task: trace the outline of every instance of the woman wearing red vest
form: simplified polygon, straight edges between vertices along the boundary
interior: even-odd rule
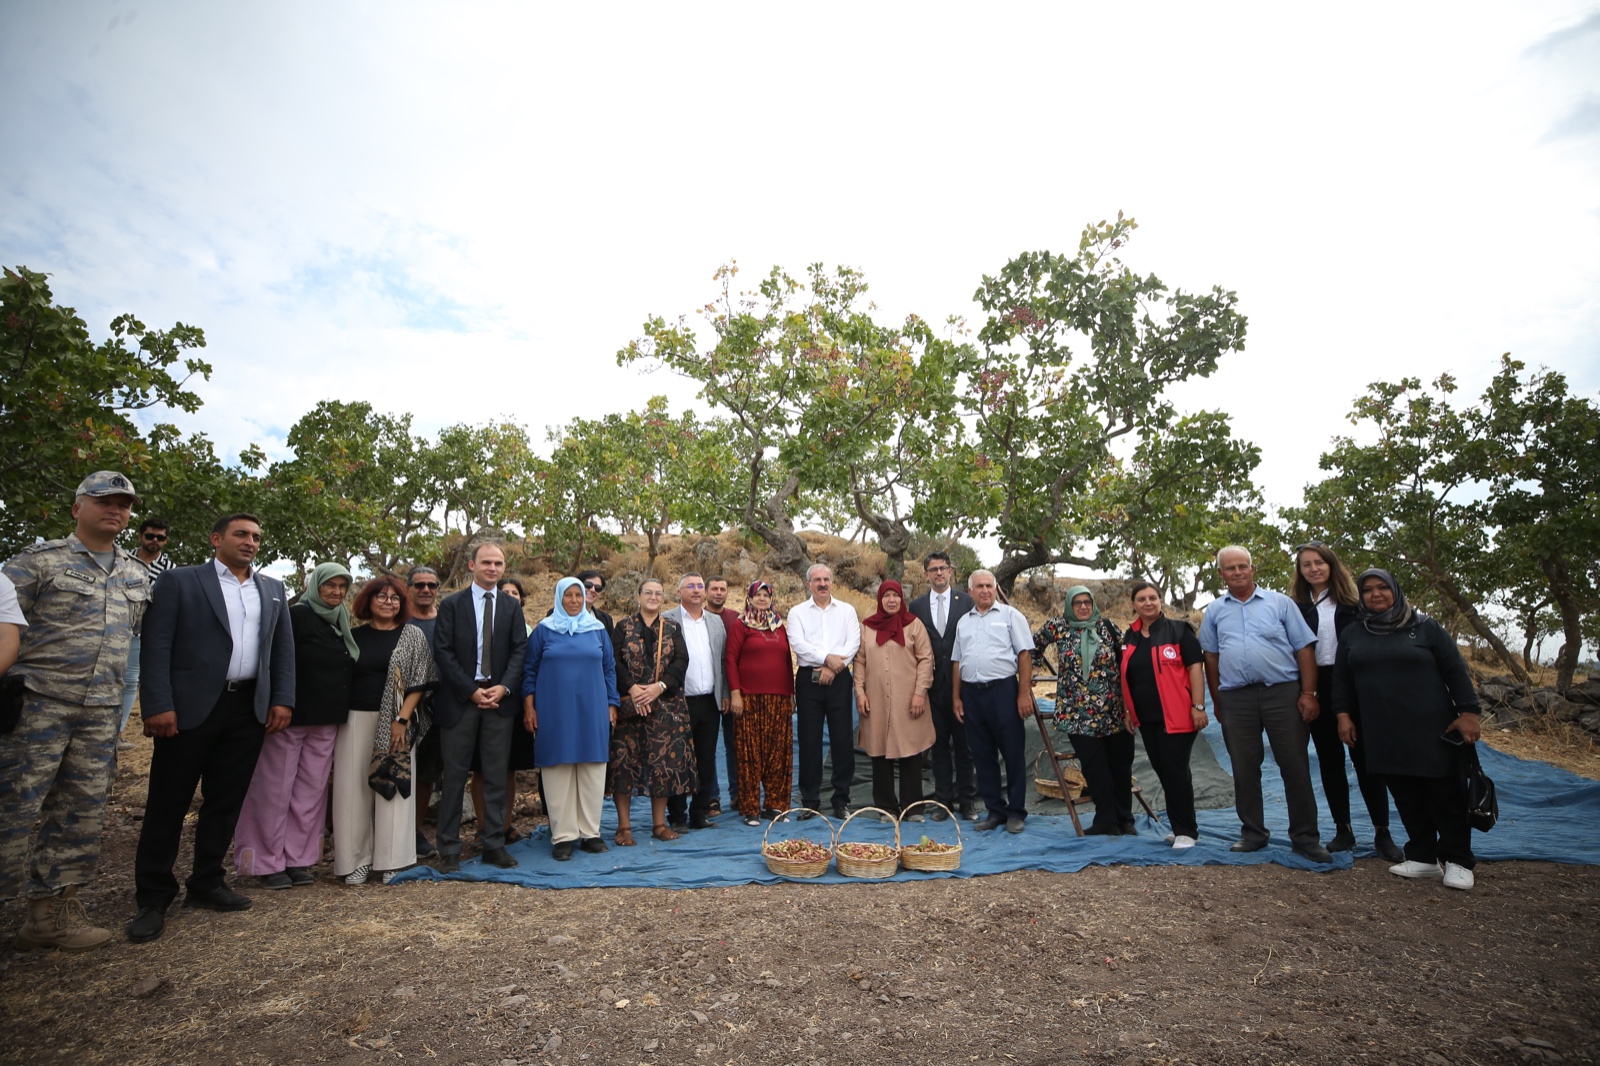
[[[1147,755],[1165,793],[1168,820],[1173,833],[1167,838],[1175,849],[1193,848],[1199,838],[1189,757],[1198,731],[1205,726],[1203,652],[1190,625],[1164,616],[1160,591],[1148,581],[1138,581],[1132,585],[1132,602],[1138,616],[1123,636],[1121,671],[1124,701],[1132,724],[1139,728]]]

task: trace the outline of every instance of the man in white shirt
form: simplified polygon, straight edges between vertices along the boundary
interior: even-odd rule
[[[723,665],[726,646],[726,628],[720,614],[706,609],[707,583],[701,574],[690,572],[681,576],[678,586],[679,605],[662,616],[680,625],[690,662],[683,682],[698,773],[698,786],[687,814],[687,826],[692,829],[712,828],[712,803],[718,794],[715,757],[722,716],[728,706],[728,692]],[[675,796],[668,800],[668,824],[681,829],[685,823],[685,797]]]
[[[1031,679],[1033,639],[1026,617],[1010,606],[998,603],[995,576],[988,570],[977,570],[969,577],[969,590],[975,607],[959,620],[952,656],[953,713],[966,727],[980,792],[987,807],[987,816],[972,828],[983,832],[1003,825],[1009,833],[1021,833],[1026,815],[1025,739],[1022,722],[1034,714]],[[1005,764],[1005,788],[1003,792],[997,762],[1002,757]]]
[[[786,618],[790,644],[798,665],[795,688],[798,725],[800,805],[815,810],[821,807],[822,739],[824,722],[829,735],[832,770],[832,811],[838,819],[847,816],[854,771],[853,684],[850,668],[860,646],[860,621],[852,605],[834,600],[831,594],[833,575],[827,565],[815,564],[806,572],[811,598],[792,608]]]

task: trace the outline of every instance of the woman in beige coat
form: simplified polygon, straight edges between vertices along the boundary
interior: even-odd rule
[[[936,730],[928,713],[928,690],[933,681],[933,649],[925,626],[907,609],[900,583],[888,579],[879,586],[877,612],[863,620],[861,647],[853,666],[855,693],[860,718],[859,741],[872,760],[874,805],[897,815],[922,799],[922,754],[934,744]],[[900,783],[899,800],[895,792],[895,774],[898,767]],[[910,820],[921,820],[922,815],[914,813]]]

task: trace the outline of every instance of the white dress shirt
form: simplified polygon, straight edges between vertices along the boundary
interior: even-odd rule
[[[260,593],[252,574],[242,582],[219,560],[214,559],[214,566],[221,586],[233,646],[226,675],[226,681],[243,681],[257,678],[259,654],[261,616]]]
[[[497,596],[498,588],[485,589],[474,582],[472,588],[475,617],[476,651],[475,666],[482,663],[484,656],[483,623],[486,602]],[[475,676],[475,681],[484,682],[494,680],[483,676]]]
[[[930,598],[931,616],[936,631],[941,637],[947,632],[950,622],[949,616],[951,600],[951,589],[944,592],[930,591]]]
[[[689,654],[689,664],[684,683],[684,695],[690,697],[712,695],[715,685],[715,677],[712,648],[709,633],[709,626],[704,612],[697,620],[685,609],[680,613],[679,622]]]
[[[1329,590],[1315,604],[1318,614],[1318,626],[1316,632],[1315,661],[1318,666],[1331,666],[1335,663],[1337,651],[1337,638],[1335,622],[1335,614],[1337,603]]]
[[[825,607],[818,606],[814,599],[808,599],[790,610],[786,620],[791,648],[801,668],[821,668],[829,655],[839,655],[847,669],[859,650],[861,636],[859,619],[852,605],[834,599]]]

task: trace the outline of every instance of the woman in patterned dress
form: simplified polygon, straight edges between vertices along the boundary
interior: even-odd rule
[[[660,582],[649,578],[640,585],[637,613],[616,622],[613,637],[617,687],[622,699],[610,745],[611,790],[618,814],[617,845],[635,845],[629,821],[632,795],[650,796],[654,838],[663,841],[675,840],[680,835],[666,824],[666,803],[671,796],[692,794],[698,787],[697,769],[690,743],[689,715],[682,687],[689,663],[689,655],[678,625],[660,616],[665,594]]]
[[[1120,672],[1120,635],[1115,626],[1101,615],[1088,587],[1077,585],[1067,591],[1068,617],[1049,619],[1035,637],[1036,654],[1054,645],[1058,672],[1056,710],[1058,726],[1066,731],[1077,755],[1095,811],[1092,823],[1084,832],[1091,835],[1137,835],[1132,813],[1132,768],[1134,742],[1122,701]]]
[[[730,707],[735,719],[736,762],[740,768],[736,804],[745,825],[759,825],[759,818],[770,819],[789,809],[792,784],[793,750],[794,674],[784,617],[774,609],[772,585],[758,580],[749,585],[743,616],[727,629],[726,674],[730,691]]]

